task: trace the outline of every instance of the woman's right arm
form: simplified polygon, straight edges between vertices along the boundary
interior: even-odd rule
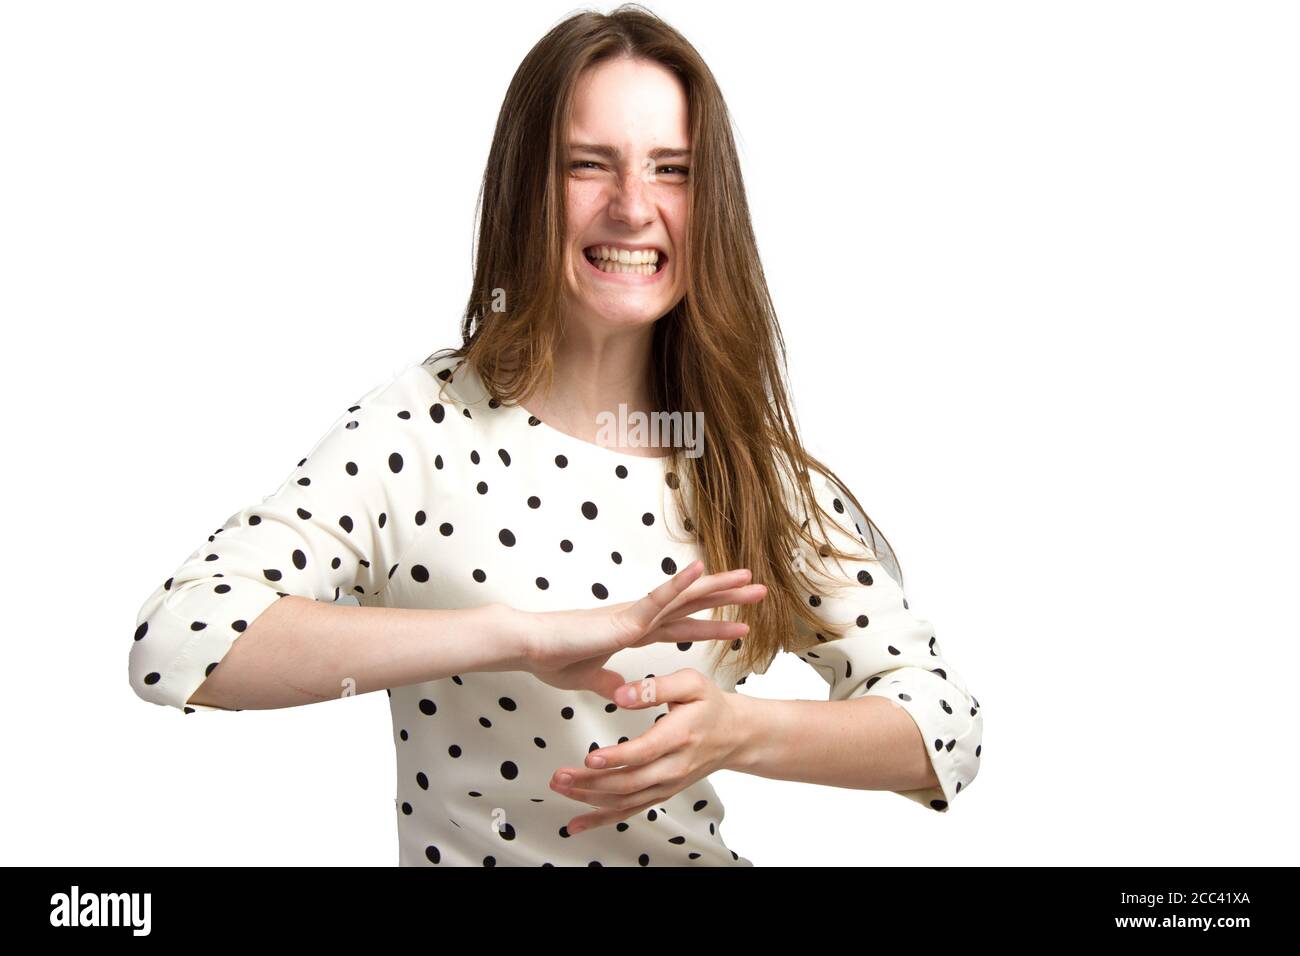
[[[706,575],[694,564],[633,603],[569,611],[527,613],[498,603],[461,610],[438,609],[437,576],[406,560],[422,533],[438,534],[440,544],[456,545],[454,515],[444,513],[441,457],[432,450],[444,446],[444,408],[433,401],[426,370],[412,365],[391,382],[374,388],[343,413],[273,494],[235,513],[152,592],[139,611],[128,667],[130,684],[140,698],[188,712],[294,706],[480,670],[527,670],[554,686],[609,691],[623,679],[602,665],[618,649],[656,641],[729,640],[744,637],[745,625],[685,618],[690,614],[716,606],[762,600],[763,587],[750,584],[747,570]],[[398,579],[424,609],[375,606],[374,598]],[[342,594],[365,595],[367,607],[335,604]]]
[[[637,600],[609,606],[546,612],[526,612],[498,603],[460,610],[353,607],[287,596],[271,605],[225,655],[220,665],[190,698],[188,704],[236,710],[293,706],[479,671],[524,670],[555,687],[591,690],[609,696],[626,678],[603,666],[617,650],[649,643],[740,639],[749,631],[746,624],[688,617],[695,612],[731,604],[755,603],[765,597],[765,587],[751,584],[747,568],[703,576],[702,562],[696,561]]]
[[[470,672],[526,669],[525,615],[501,603],[457,610],[368,607],[334,604],[291,595],[275,601],[233,645],[215,670],[189,699],[188,704],[231,710],[279,708],[306,704]]]
[[[130,687],[144,700],[190,712],[282,708],[476,671],[525,670],[558,687],[610,692],[624,679],[602,665],[618,649],[654,641],[734,640],[745,635],[745,625],[684,617],[709,607],[762,600],[763,587],[748,584],[748,571],[701,576],[703,567],[687,567],[639,600],[625,604],[536,614],[495,603],[462,610],[439,610],[438,581],[427,569],[407,560],[422,533],[435,533],[442,548],[454,548],[466,532],[446,510],[444,461],[434,450],[455,447],[441,431],[447,418],[425,369],[413,364],[391,381],[372,389],[340,416],[273,493],[235,513],[150,594],[136,617],[129,666]],[[405,607],[381,607],[376,597],[399,580]],[[336,604],[341,594],[360,594],[364,606]]]
[[[441,460],[432,450],[446,443],[427,370],[412,364],[391,381],[372,388],[339,416],[272,494],[237,511],[152,592],[139,610],[128,668],[131,687],[144,700],[193,712],[233,707],[276,707],[343,696],[345,680],[355,679],[357,692],[396,685],[401,677],[422,678],[432,659],[418,663],[412,651],[418,636],[466,655],[476,642],[454,640],[491,612],[418,612],[373,606],[384,589],[395,583],[430,594],[404,603],[438,607],[437,582],[421,569],[404,566],[405,557],[426,529],[452,531],[442,501]],[[477,652],[509,661],[511,648],[494,646]],[[335,604],[341,595],[354,595],[370,608]]]

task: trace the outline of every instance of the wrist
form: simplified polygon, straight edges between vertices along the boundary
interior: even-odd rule
[[[772,714],[771,701],[761,698],[755,698],[735,691],[727,695],[727,700],[733,711],[734,745],[724,768],[741,772],[755,773],[764,761],[767,748],[773,740],[773,729],[770,725]]]
[[[497,601],[484,609],[487,616],[489,631],[497,636],[499,649],[497,671],[528,670],[532,658],[533,614]]]

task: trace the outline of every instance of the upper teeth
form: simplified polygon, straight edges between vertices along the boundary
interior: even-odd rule
[[[589,258],[600,260],[610,260],[625,264],[657,264],[659,256],[656,249],[634,251],[610,246],[592,246],[585,251]]]

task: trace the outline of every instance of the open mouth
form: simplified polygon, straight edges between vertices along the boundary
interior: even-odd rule
[[[602,272],[609,274],[652,276],[662,272],[668,260],[668,256],[664,251],[654,247],[635,249],[604,245],[589,246],[583,250],[584,256],[593,267]]]

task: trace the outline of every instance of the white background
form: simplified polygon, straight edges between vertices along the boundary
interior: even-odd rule
[[[1296,323],[1300,315],[1300,25],[1294,5],[1275,3],[657,3],[650,8],[686,33],[715,71],[734,116],[755,227],[789,350],[791,386],[805,439],[850,485],[898,550],[913,611],[924,617],[986,711],[982,771],[943,816],[899,796],[718,773],[726,843],[757,864],[1295,864],[1297,596]],[[271,492],[349,402],[408,363],[455,343],[469,285],[474,202],[503,92],[526,50],[573,7],[542,3],[45,3],[0,5],[0,290],[5,336],[4,580],[11,596],[5,624],[3,856],[9,864],[396,864],[394,759],[386,694],[274,711],[188,716],[137,699],[125,670],[140,603],[229,513]],[[788,654],[742,689],[757,696],[825,698],[815,671]]]

